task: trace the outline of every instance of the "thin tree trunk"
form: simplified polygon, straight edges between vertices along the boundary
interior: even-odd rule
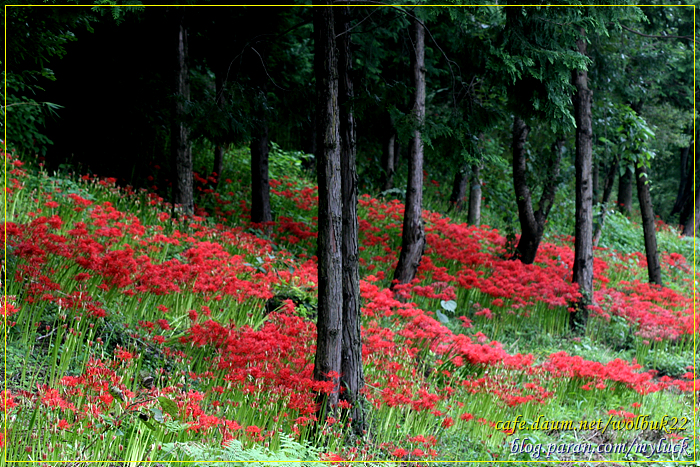
[[[456,171],[452,190],[449,201],[449,210],[453,209],[457,212],[461,212],[463,209],[467,188],[469,184],[468,167],[465,163],[463,166]]]
[[[349,415],[355,435],[362,436],[366,428],[365,416],[360,392],[364,386],[362,359],[360,304],[358,229],[357,205],[358,197],[357,191],[356,148],[354,117],[352,107],[354,92],[351,74],[352,64],[350,41],[349,6],[340,6],[334,10],[336,14],[336,31],[342,31],[337,40],[339,79],[339,100],[340,116],[342,195],[343,208],[342,213],[343,230],[342,235],[343,302],[342,344],[341,359],[341,399],[351,404]]]
[[[211,176],[215,179],[214,187],[218,186],[219,181],[223,170],[223,158],[225,147],[224,138],[223,138],[215,144],[214,159]],[[225,91],[225,85],[224,72],[220,67],[215,73],[216,99],[215,104],[221,109],[225,109],[227,105],[227,95]]]
[[[423,162],[423,145],[420,127],[424,121],[426,92],[424,59],[425,55],[424,30],[423,24],[415,17],[412,23],[414,38],[414,52],[412,56],[415,91],[413,110],[415,121],[418,126],[413,132],[413,136],[410,143],[409,160],[409,168],[405,209],[403,224],[402,245],[398,263],[394,275],[394,281],[403,284],[409,283],[415,276],[422,257],[425,245],[425,236],[422,218]]]
[[[482,166],[479,164],[472,165],[471,178],[471,187],[469,197],[468,224],[471,225],[480,225],[482,189],[482,183],[480,173]]]
[[[390,114],[386,112],[386,125],[385,134],[388,135],[383,148],[382,161],[381,191],[386,191],[393,188],[393,179],[395,171],[396,153],[395,154],[396,144],[396,137],[397,137]]]
[[[317,96],[316,115],[318,140],[316,157],[319,193],[318,232],[318,297],[317,342],[314,371],[314,379],[318,381],[333,381],[331,394],[319,394],[318,400],[319,404],[318,423],[322,424],[330,411],[335,411],[339,400],[339,379],[341,371],[342,316],[343,312],[342,263],[342,207],[337,58],[335,52],[335,39],[333,9],[326,4],[313,8],[315,51],[315,67]]]
[[[218,186],[223,168],[223,157],[225,149],[223,145],[216,145],[214,151],[214,161],[213,163],[211,177],[213,177],[215,181],[213,182],[214,187]]]
[[[400,164],[402,147],[397,134],[395,132],[394,145],[394,156],[393,173],[395,174]]]
[[[173,126],[171,142],[171,151],[175,167],[175,171],[173,195],[173,203],[181,205],[185,213],[191,215],[194,211],[193,188],[193,170],[191,146],[189,139],[189,130],[184,122],[185,110],[185,104],[190,98],[188,67],[187,29],[184,23],[184,11],[175,11],[178,18],[176,29],[176,56],[175,79],[175,102]]]
[[[598,245],[602,232],[607,212],[607,204],[609,201],[613,189],[616,173],[618,172],[619,160],[617,156],[615,156],[608,171],[605,182],[601,204],[601,211],[599,216],[597,226],[596,224],[593,239],[594,246]]]
[[[574,70],[572,74],[573,85],[577,88],[573,99],[576,128],[576,145],[575,168],[576,190],[575,237],[575,251],[573,269],[573,282],[578,284],[581,297],[573,306],[574,310],[570,315],[570,323],[572,330],[576,333],[584,333],[588,318],[588,306],[592,303],[593,295],[592,204],[592,92],[588,87],[588,76],[586,70]],[[584,37],[577,40],[578,51],[582,54],[586,55],[586,42]]]
[[[382,191],[386,191],[393,188],[393,181],[395,170],[395,144],[396,134],[392,133],[387,140],[384,146],[383,161],[382,187]]]
[[[251,156],[251,193],[252,197],[251,210],[251,222],[256,223],[272,222],[270,199],[269,172],[269,148],[268,125],[267,119],[265,115],[264,105],[260,104],[262,108],[259,112],[259,125],[255,130],[250,146]]]
[[[593,165],[592,181],[593,199],[593,203],[594,205],[598,203],[598,199],[600,194],[599,191],[599,164],[594,162]]]
[[[618,187],[618,194],[617,205],[621,212],[627,216],[629,216],[631,212],[633,179],[633,170],[628,167],[620,177]]]
[[[682,236],[690,236],[697,235],[698,231],[700,228],[700,190],[696,190],[695,206],[694,215],[690,215],[684,225]],[[692,204],[688,203],[691,208],[692,208]]]
[[[650,193],[646,169],[644,166],[636,165],[635,174],[638,197],[642,219],[646,255],[648,268],[649,282],[659,285],[663,285],[661,275],[661,270],[657,246],[654,213]]]
[[[671,216],[682,211],[685,200],[690,198],[690,191],[688,188],[693,186],[688,181],[691,177],[692,166],[689,154],[695,142],[691,141],[690,145],[681,149],[680,166],[680,177],[678,193],[670,214]]]

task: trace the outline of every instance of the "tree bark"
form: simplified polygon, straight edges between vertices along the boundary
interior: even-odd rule
[[[364,386],[362,355],[360,304],[358,228],[357,206],[358,196],[356,161],[356,143],[354,117],[352,106],[354,92],[351,74],[352,68],[352,57],[350,47],[349,6],[336,7],[336,31],[341,32],[337,39],[339,82],[339,97],[341,149],[342,220],[343,227],[342,238],[343,319],[342,328],[341,373],[340,383],[342,388],[340,398],[350,403],[349,416],[354,434],[361,437],[366,428],[366,421],[360,392]]]
[[[631,214],[632,195],[633,171],[629,166],[620,177],[618,187],[618,194],[617,205],[621,212],[627,216]]]
[[[319,192],[318,233],[318,297],[317,342],[314,371],[314,378],[319,381],[333,381],[333,388],[330,394],[319,394],[318,400],[319,404],[318,422],[322,424],[329,412],[336,409],[339,399],[339,380],[341,369],[341,354],[343,299],[342,274],[342,205],[338,92],[338,77],[333,10],[328,3],[313,8],[315,51],[314,62],[317,98],[316,106],[317,136],[317,172]]]
[[[575,237],[575,251],[573,269],[573,282],[578,284],[581,297],[573,306],[574,310],[570,315],[570,325],[573,332],[582,334],[585,330],[588,318],[588,306],[592,303],[593,293],[592,207],[592,182],[591,178],[592,164],[592,92],[588,87],[588,76],[586,70],[573,70],[572,75],[572,80],[576,90],[573,101],[576,126],[576,144],[575,167],[576,190]],[[586,55],[586,44],[585,37],[581,37],[577,42],[578,51],[582,54]],[[586,34],[581,30],[582,36]]]
[[[449,201],[449,210],[453,209],[457,212],[461,212],[463,209],[467,188],[469,184],[468,167],[465,163],[463,166],[456,171],[452,190]]]
[[[644,236],[645,248],[648,268],[649,282],[659,285],[663,285],[661,275],[661,270],[657,246],[654,214],[646,169],[644,166],[636,165],[635,174],[638,198],[640,206]]]
[[[410,142],[409,161],[409,166],[405,210],[403,222],[402,245],[398,263],[394,275],[394,283],[403,284],[409,283],[415,276],[422,257],[425,245],[425,236],[422,218],[423,162],[423,145],[420,128],[424,122],[426,90],[425,77],[425,33],[423,24],[415,17],[412,22],[414,51],[412,58],[415,91],[413,109],[416,127],[413,132],[413,136]]]
[[[682,236],[697,236],[698,231],[700,228],[700,190],[696,190],[695,206],[694,215],[690,215],[684,225]],[[692,203],[687,204],[692,208]]]
[[[175,10],[175,14],[177,18],[176,27],[175,81],[174,85],[175,93],[174,115],[171,139],[171,152],[175,168],[175,173],[173,191],[173,204],[181,205],[185,213],[191,215],[194,211],[193,188],[193,170],[191,146],[189,139],[189,130],[184,121],[186,111],[185,106],[190,97],[188,70],[188,64],[187,29],[184,22],[184,11]]]
[[[607,204],[609,201],[614,186],[615,176],[618,172],[619,160],[617,156],[615,156],[608,171],[605,182],[601,204],[601,210],[597,224],[595,227],[593,238],[594,247],[598,245],[602,232],[607,212]]]

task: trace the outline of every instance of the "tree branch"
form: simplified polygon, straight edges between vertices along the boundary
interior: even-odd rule
[[[681,39],[686,40],[693,41],[694,37],[692,36],[688,36],[666,35],[648,35],[632,29],[623,25],[619,25],[624,29],[630,32],[641,36],[650,38],[667,39]]]

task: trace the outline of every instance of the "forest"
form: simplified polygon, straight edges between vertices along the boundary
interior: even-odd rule
[[[2,298],[4,360],[0,467],[31,461],[44,466],[227,465],[452,465],[456,462],[524,465],[674,465],[697,462],[698,404],[696,296],[700,213],[695,164],[695,2],[625,5],[567,0],[558,4],[329,1],[270,7],[212,5],[202,2],[165,6],[103,0],[27,6],[4,4],[3,141],[4,164]]]

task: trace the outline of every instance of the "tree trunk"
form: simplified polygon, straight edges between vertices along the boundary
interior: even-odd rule
[[[607,204],[609,201],[614,186],[615,176],[618,172],[619,160],[617,156],[615,156],[608,171],[603,192],[603,196],[600,209],[601,209],[597,225],[595,227],[595,231],[593,237],[593,241],[594,247],[598,245],[602,232],[607,211]]]
[[[339,400],[339,379],[341,371],[342,316],[343,310],[342,261],[342,207],[337,60],[335,48],[333,9],[327,4],[313,8],[314,39],[315,43],[314,62],[317,98],[316,109],[317,133],[318,137],[316,158],[319,193],[318,234],[318,293],[317,348],[315,358],[314,379],[320,381],[333,381],[333,388],[330,394],[318,394],[319,406],[318,421],[321,425],[330,411],[335,411]]]
[[[465,164],[456,171],[452,190],[449,202],[449,210],[453,209],[457,212],[461,212],[463,209],[464,203],[466,196],[467,186],[469,185],[468,166]]]
[[[214,187],[218,186],[219,181],[223,170],[223,157],[226,145],[225,144],[225,137],[215,143],[214,160],[211,176],[215,179]],[[215,73],[216,99],[215,104],[221,109],[225,109],[227,105],[227,95],[225,91],[225,75],[223,69],[220,67]]]
[[[631,215],[632,194],[633,170],[628,167],[619,179],[617,205],[621,212],[627,216]],[[624,161],[624,163],[628,163],[628,161]]]
[[[251,222],[256,223],[272,222],[270,199],[269,172],[269,148],[268,125],[267,119],[265,115],[264,105],[260,103],[262,110],[259,111],[259,125],[255,128],[250,147],[251,157],[251,189],[252,193],[251,214]],[[265,92],[263,88],[261,95]]]
[[[413,111],[416,124],[410,144],[409,159],[409,167],[405,210],[403,223],[402,246],[397,267],[394,273],[394,283],[403,284],[409,283],[415,276],[422,257],[425,245],[425,236],[422,218],[423,162],[423,145],[420,127],[424,123],[425,113],[425,102],[426,94],[424,57],[425,53],[424,32],[423,24],[415,17],[412,22],[414,51],[412,56],[415,91]]]
[[[482,182],[480,177],[480,173],[482,166],[478,164],[472,165],[471,178],[471,185],[469,201],[468,220],[468,225],[480,225],[482,189]]]
[[[393,188],[393,180],[396,164],[396,137],[397,137],[393,122],[389,113],[387,111],[385,117],[386,123],[385,133],[387,137],[384,144],[382,158],[381,190],[386,191]]]
[[[216,181],[213,183],[214,187],[218,186],[219,181],[223,170],[223,156],[225,151],[224,146],[219,144],[215,146],[214,155],[214,159],[211,176]]]
[[[526,179],[527,169],[525,150],[525,144],[530,128],[516,115],[513,130],[513,178],[520,223],[522,233],[513,259],[518,259],[525,264],[532,264],[536,257],[537,251],[543,235],[545,223],[554,201],[559,174],[559,167],[562,155],[563,139],[558,139],[553,146],[551,164],[548,170],[548,179],[544,186],[537,211],[533,210],[531,193]]]
[[[337,39],[339,83],[340,133],[341,138],[342,218],[343,230],[342,234],[343,308],[341,365],[341,390],[340,398],[351,404],[349,415],[355,435],[362,436],[366,428],[365,416],[360,392],[364,386],[362,359],[360,304],[358,228],[357,205],[358,195],[356,161],[356,144],[354,118],[352,107],[354,92],[351,74],[352,64],[350,41],[349,6],[336,7],[336,31],[342,31]]]
[[[516,115],[514,120],[512,149],[513,153],[513,180],[519,219],[521,227],[521,235],[513,259],[519,259],[526,264],[530,264],[534,262],[538,245],[536,235],[537,227],[532,205],[531,194],[526,179],[526,161],[525,146],[530,129],[520,117]]]
[[[692,165],[689,156],[690,151],[695,142],[691,141],[690,145],[681,149],[680,166],[680,179],[678,193],[670,214],[670,216],[681,212],[682,209],[686,200],[690,198],[692,189],[692,184],[688,182],[691,177],[692,171]]]
[[[657,246],[656,236],[655,221],[646,168],[643,166],[636,165],[635,174],[638,197],[642,219],[646,255],[648,268],[649,282],[659,285],[663,285],[661,275],[661,270]]]
[[[594,205],[598,203],[598,199],[600,195],[599,190],[599,164],[594,162],[593,165],[592,181],[593,197],[593,203]]]
[[[694,215],[690,215],[684,225],[682,236],[690,236],[697,235],[698,231],[700,228],[700,190],[696,190],[695,207]],[[692,203],[687,204],[692,208]]]
[[[187,29],[184,23],[184,11],[175,10],[177,19],[176,30],[176,41],[175,94],[174,115],[171,142],[171,151],[175,169],[173,193],[173,203],[181,205],[185,213],[190,215],[194,212],[193,189],[193,170],[191,146],[189,139],[189,130],[184,122],[185,110],[186,103],[190,98],[188,67]]]
[[[592,207],[592,182],[591,178],[592,160],[592,92],[588,87],[588,81],[587,70],[574,70],[571,75],[576,90],[573,101],[576,126],[576,146],[575,167],[576,189],[575,234],[575,251],[573,269],[573,282],[578,284],[581,297],[573,306],[574,310],[570,315],[570,323],[572,330],[576,333],[584,333],[588,317],[588,306],[592,303],[593,293]],[[577,40],[578,51],[582,54],[586,54],[586,39],[582,37]],[[586,34],[581,30],[582,35]]]

